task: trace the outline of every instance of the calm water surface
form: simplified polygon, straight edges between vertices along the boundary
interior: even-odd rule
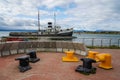
[[[101,46],[101,42],[102,44],[103,45],[107,46],[114,45],[118,45],[116,46],[120,45],[120,34],[72,34],[78,38],[74,39],[73,40],[73,41],[78,42],[83,42],[87,45],[94,45]],[[92,43],[93,40],[94,43]]]
[[[118,42],[120,38],[120,34],[83,34],[85,33],[79,34],[75,33],[72,35],[78,38],[72,39],[72,41],[77,42],[83,42],[87,45],[92,45],[93,43],[92,42],[92,38],[94,38],[94,44],[96,45],[100,45],[101,43],[101,38],[103,40],[102,43],[104,45],[110,45],[111,42],[111,45],[118,45],[119,42]],[[12,31],[0,31],[0,37],[5,36],[9,36],[9,33]]]

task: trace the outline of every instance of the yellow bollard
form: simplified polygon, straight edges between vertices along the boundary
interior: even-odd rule
[[[99,52],[91,51],[89,51],[88,54],[87,58],[90,58],[95,60],[96,55],[100,53]]]
[[[99,65],[100,68],[107,69],[112,69],[111,60],[111,55],[107,53],[101,53],[103,54],[98,54],[96,55],[96,59],[94,59],[98,62],[101,62]]]
[[[62,61],[67,61],[74,62],[79,61],[77,57],[74,56],[74,53],[76,52],[72,51],[65,51],[66,55],[65,57],[62,57]]]

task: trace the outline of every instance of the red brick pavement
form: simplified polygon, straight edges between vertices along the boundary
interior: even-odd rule
[[[112,56],[112,61],[113,69],[109,70],[105,70],[97,67],[99,63],[95,63],[94,66],[98,68],[97,69],[96,74],[84,75],[74,71],[79,64],[83,64],[82,63],[81,61],[77,62],[62,62],[62,56],[65,56],[65,54],[63,53],[43,52],[41,52],[37,53],[37,55],[41,60],[39,62],[35,63],[30,63],[30,65],[32,68],[32,69],[27,71],[23,73],[19,72],[19,69],[17,68],[18,64],[18,61],[15,61],[15,57],[16,58],[20,56],[24,55],[26,54],[10,55],[12,56],[1,57],[0,60],[0,80],[120,80],[120,63],[120,50],[116,49],[93,49],[93,51],[97,51],[101,53],[110,53]],[[77,56],[78,58],[82,58],[84,56],[74,55]]]

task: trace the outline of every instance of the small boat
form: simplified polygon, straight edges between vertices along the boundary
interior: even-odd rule
[[[9,41],[25,41],[25,39],[23,38],[11,37],[9,37],[4,40]]]
[[[54,17],[54,27],[52,23],[53,22],[48,22],[48,27],[44,30],[40,30],[40,26],[39,15],[39,10],[38,12],[38,30],[35,32],[10,32],[9,36],[45,36],[50,37],[55,36],[59,37],[60,36],[65,36],[63,37],[67,36],[71,36],[72,37],[73,32],[73,28],[67,29],[63,29],[65,30],[61,29],[61,26],[56,26],[56,20]],[[55,13],[54,16],[55,18]]]

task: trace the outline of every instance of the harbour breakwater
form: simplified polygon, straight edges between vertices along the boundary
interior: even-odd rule
[[[76,54],[83,55],[87,55],[87,50],[86,46],[82,43],[78,43],[66,41],[22,41],[18,42],[17,40],[17,42],[13,41],[14,42],[9,41],[11,42],[4,42],[0,43],[0,56],[3,56],[15,54],[26,53],[30,51],[44,51],[44,52],[48,51],[51,52],[49,51],[56,52],[63,52],[67,50],[74,50]]]

